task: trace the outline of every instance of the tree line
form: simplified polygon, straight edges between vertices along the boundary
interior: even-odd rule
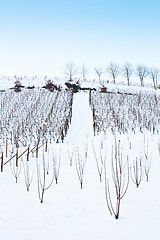
[[[118,76],[122,75],[126,78],[127,85],[130,85],[130,80],[132,76],[134,76],[138,77],[141,86],[144,87],[144,82],[147,77],[148,77],[152,80],[155,90],[158,86],[158,81],[160,77],[160,69],[156,67],[149,67],[145,65],[141,64],[139,64],[135,67],[130,63],[129,62],[125,63],[122,67],[114,62],[110,62],[106,68],[103,68],[102,66],[94,68],[94,71],[98,78],[99,84],[103,85],[102,81],[102,77],[106,72],[110,76],[114,84],[116,83]],[[82,79],[84,81],[86,81],[88,73],[88,68],[84,65],[82,65],[79,69],[77,66],[74,62],[70,62],[65,65],[64,72],[65,75],[68,80],[73,80],[78,72],[79,72],[80,78],[78,79]]]

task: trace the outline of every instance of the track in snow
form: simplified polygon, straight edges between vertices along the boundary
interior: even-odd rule
[[[73,112],[72,121],[67,135],[65,139],[65,141],[70,142],[79,143],[84,141],[89,137],[93,136],[93,123],[92,112],[89,106],[89,99],[88,92],[81,92],[74,94],[73,105]]]

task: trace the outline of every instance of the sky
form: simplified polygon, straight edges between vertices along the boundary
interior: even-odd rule
[[[160,31],[158,30],[160,25],[160,0],[0,0],[0,76],[5,75],[38,75],[64,77],[64,71],[65,65],[69,62],[73,62],[79,67],[84,64],[92,74],[95,67],[103,66],[105,69],[111,61],[123,66],[124,62],[129,62],[134,65],[141,64],[160,67]]]

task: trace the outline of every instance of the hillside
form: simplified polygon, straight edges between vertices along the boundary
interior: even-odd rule
[[[160,181],[160,139],[159,135],[160,127],[159,121],[160,117],[160,92],[150,88],[130,87],[110,84],[106,87],[110,93],[93,92],[91,105],[89,105],[89,91],[81,91],[73,95],[73,103],[71,103],[72,96],[63,90],[60,94],[36,88],[29,93],[25,88],[21,93],[10,92],[0,93],[1,107],[1,120],[0,157],[3,153],[4,166],[0,176],[0,230],[0,238],[4,240],[19,239],[25,240],[30,239],[49,240],[53,239],[86,240],[90,239],[95,240],[133,240],[138,239],[153,240],[159,240],[160,231],[159,229],[160,197],[159,185]],[[116,170],[116,163],[119,167],[119,160],[122,164],[122,176],[118,167],[118,174],[123,180],[121,192],[124,193],[120,206],[119,219],[117,220],[111,215],[107,206],[107,198],[112,204],[113,209],[116,213],[116,192],[115,188]],[[35,150],[29,154],[29,161],[27,162],[27,152],[16,161],[16,153],[19,157],[28,147],[33,148],[39,146],[38,157]],[[16,145],[6,133],[12,134],[17,137],[19,146],[17,151]],[[39,194],[42,190],[44,181],[46,181],[43,203],[40,202]],[[93,131],[94,121],[103,117],[100,126]],[[64,134],[66,119],[68,124],[65,139],[59,138],[59,134]],[[129,115],[130,105],[136,111],[134,117]],[[126,122],[125,128],[121,128],[117,121]],[[26,188],[26,181],[30,181],[29,192]],[[134,132],[131,127],[131,119],[135,124]],[[144,124],[144,120],[151,124],[149,128]],[[6,140],[8,144],[8,156],[6,156]],[[40,147],[47,140],[48,145],[46,150],[44,145]],[[8,81],[2,86],[8,88]],[[110,197],[108,197],[108,182],[110,191]],[[128,174],[129,172],[129,185],[127,189]],[[54,176],[53,184],[49,186]],[[137,179],[139,186],[135,184]],[[38,135],[40,130],[43,134]],[[38,86],[42,80],[36,84]],[[125,93],[132,94],[126,96]]]

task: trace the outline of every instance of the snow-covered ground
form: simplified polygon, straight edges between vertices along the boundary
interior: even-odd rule
[[[40,203],[38,197],[36,169],[36,161],[34,156],[30,159],[31,163],[31,173],[34,168],[33,180],[29,192],[26,191],[24,180],[24,173],[22,167],[17,184],[11,172],[11,168],[9,163],[4,166],[4,172],[0,174],[0,239],[7,240],[15,239],[20,240],[36,240],[34,239],[43,240],[76,240],[136,240],[159,240],[160,232],[159,226],[160,206],[160,193],[159,189],[160,177],[160,158],[158,150],[159,135],[146,134],[146,138],[149,143],[149,155],[151,152],[151,169],[149,173],[149,181],[146,182],[145,173],[138,189],[130,178],[129,189],[121,202],[120,217],[117,221],[109,212],[106,203],[105,190],[104,171],[102,177],[102,182],[100,182],[93,150],[93,144],[96,150],[102,140],[105,145],[106,143],[107,161],[109,163],[111,156],[111,150],[113,142],[112,132],[106,136],[93,136],[93,124],[92,115],[88,100],[88,92],[80,92],[74,95],[72,121],[66,138],[63,143],[49,145],[55,152],[61,154],[61,160],[58,184],[54,184],[44,193],[44,203]],[[129,154],[130,159],[140,152],[144,136],[141,134],[129,134],[129,136],[116,134],[123,144],[124,152],[129,152],[128,143],[128,136],[132,144],[132,150]],[[84,156],[85,154],[85,149],[87,149],[88,155],[86,163],[84,167],[84,175],[83,188],[81,190],[76,167],[77,151]],[[70,158],[73,153],[73,162],[71,167],[70,163]],[[106,171],[110,171],[109,166]],[[49,157],[53,156],[50,152]]]
[[[66,86],[64,84],[67,80],[63,78],[59,78],[52,76],[18,76],[14,75],[16,76],[0,76],[0,90],[2,90],[10,88],[14,86],[14,82],[17,80],[19,80],[23,86],[28,87],[28,86],[33,87],[31,86],[40,87],[44,86],[46,81],[50,79],[51,80],[58,85],[62,85],[60,86],[64,87]],[[113,91],[111,90],[117,91],[121,91],[125,89],[125,91],[130,91],[134,92],[141,91],[151,91],[152,88],[154,90],[153,86],[151,83],[145,82],[145,87],[140,87],[140,83],[139,80],[135,79],[134,81],[130,83],[130,86],[127,86],[126,83],[119,81],[117,81],[117,84],[112,84],[112,82],[108,83],[107,82],[106,80],[102,81],[103,85],[107,87],[108,90]],[[84,81],[80,80],[81,87],[85,87],[98,88],[100,87],[99,81],[95,79],[88,79]]]

